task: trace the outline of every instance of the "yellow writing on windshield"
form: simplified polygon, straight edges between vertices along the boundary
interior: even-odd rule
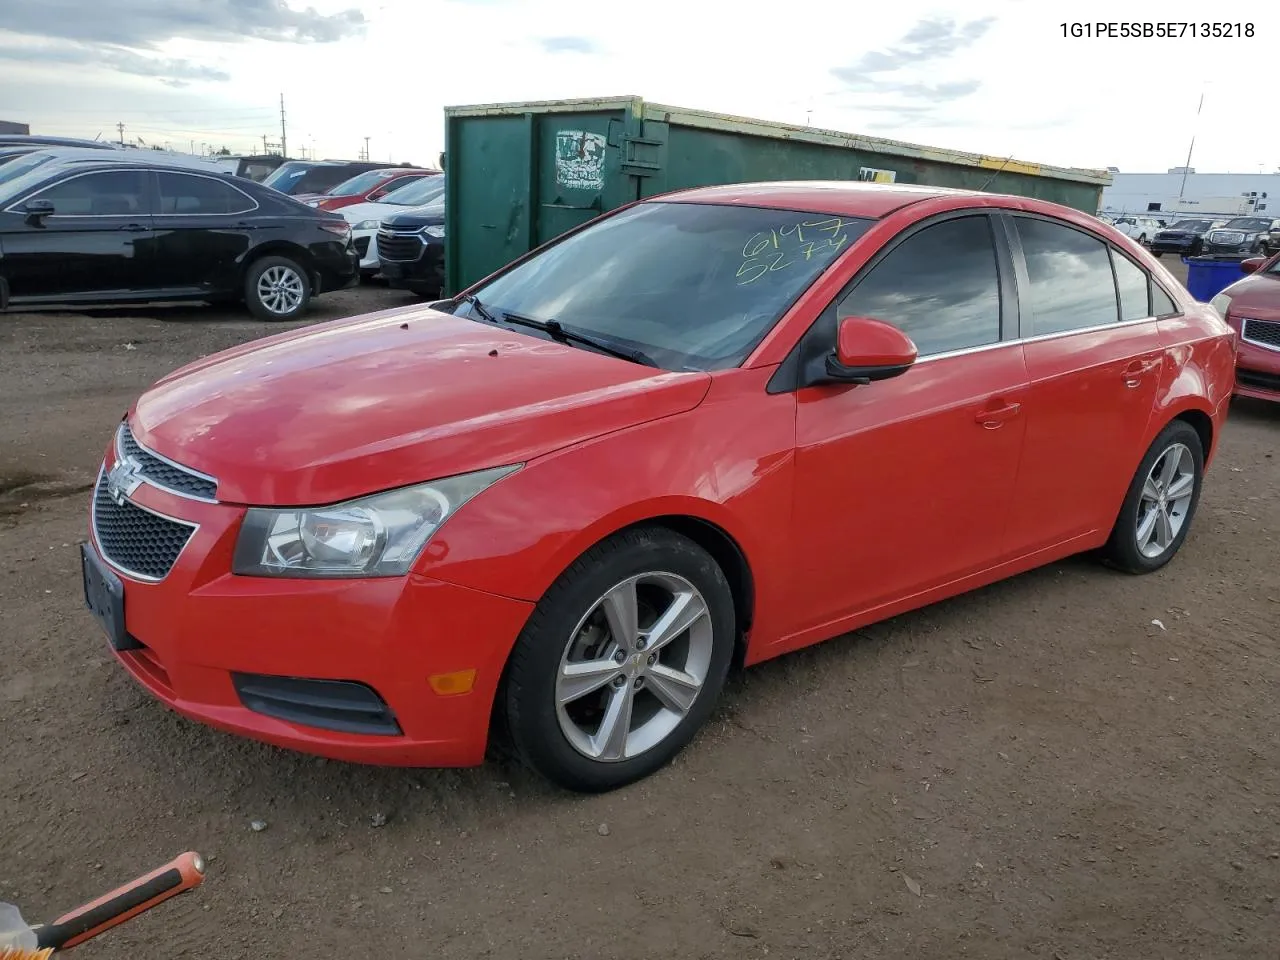
[[[829,261],[849,240],[843,218],[833,217],[780,226],[756,233],[745,242],[742,251],[743,261],[736,274],[739,286],[753,283],[770,273],[785,269],[797,262],[806,262],[818,257]]]

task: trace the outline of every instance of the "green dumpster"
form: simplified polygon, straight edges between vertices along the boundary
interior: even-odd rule
[[[626,97],[446,107],[446,291],[457,292],[544,242],[600,214],[636,200],[679,189],[725,183],[786,180],[869,180],[984,190],[1046,199],[1093,214],[1098,210],[1102,188],[1112,181],[1107,171],[1053,167],[820,129],[767,122],[651,103],[633,95]]]

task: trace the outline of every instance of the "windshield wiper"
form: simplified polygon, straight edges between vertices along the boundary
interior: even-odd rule
[[[486,321],[492,323],[496,322],[496,318],[492,314],[481,302],[478,298],[470,294],[460,294],[455,299],[460,302],[464,302],[470,305],[477,315]]]
[[[506,322],[529,327],[546,332],[554,339],[563,342],[576,342],[628,361],[657,368],[659,364],[645,353],[575,329],[567,328],[555,320],[542,321],[511,312],[502,311],[503,318]]]

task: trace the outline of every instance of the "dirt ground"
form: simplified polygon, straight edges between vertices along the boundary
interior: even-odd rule
[[[885,957],[1043,958],[1047,960],[1280,957],[1280,658],[1275,650],[1280,611],[1280,406],[1237,402],[1185,550],[1163,573],[1132,579],[1076,558],[751,670],[733,681],[715,720],[671,768],[636,786],[599,798],[558,793],[514,766],[443,772],[364,768],[316,760],[218,734],[168,713],[119,670],[82,602],[76,545],[86,534],[87,490],[114,424],[130,400],[151,381],[188,359],[276,330],[241,315],[189,308],[0,316],[0,899],[19,903],[29,921],[43,920],[189,848],[211,860],[205,887],[82,948],[87,959],[370,957],[398,958]],[[312,320],[412,302],[404,295],[370,287],[319,300]]]

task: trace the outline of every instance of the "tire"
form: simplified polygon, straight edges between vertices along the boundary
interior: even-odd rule
[[[1204,471],[1204,453],[1199,434],[1186,421],[1174,420],[1161,431],[1144,457],[1131,483],[1104,552],[1105,560],[1119,569],[1132,574],[1151,573],[1167,564],[1177,553],[1188,534],[1198,506]],[[1190,492],[1165,500],[1170,485],[1180,490],[1186,477],[1190,477]],[[1169,523],[1162,523],[1156,510],[1162,510]]]
[[[1160,251],[1152,250],[1151,252],[1154,257],[1158,259],[1162,257],[1163,253]]]
[[[1140,234],[1136,241],[1142,246],[1145,246],[1147,242],[1146,234]]]
[[[615,789],[654,773],[677,755],[707,720],[724,685],[735,647],[736,619],[732,593],[726,577],[711,555],[691,540],[661,527],[627,530],[596,545],[576,561],[543,596],[517,640],[508,667],[503,701],[510,741],[521,761],[549,780],[569,790],[594,793]],[[664,613],[680,617],[682,629],[663,638],[650,632]],[[627,597],[636,599],[630,636],[620,650],[614,634],[626,624]],[[565,669],[589,661],[599,669],[577,674],[575,691]],[[702,678],[697,688],[672,680]],[[629,709],[627,726],[609,720],[620,716]]]
[[[285,321],[295,319],[307,309],[311,296],[311,284],[306,270],[294,260],[284,256],[266,256],[252,263],[245,276],[244,296],[247,307],[256,318],[266,321]]]

